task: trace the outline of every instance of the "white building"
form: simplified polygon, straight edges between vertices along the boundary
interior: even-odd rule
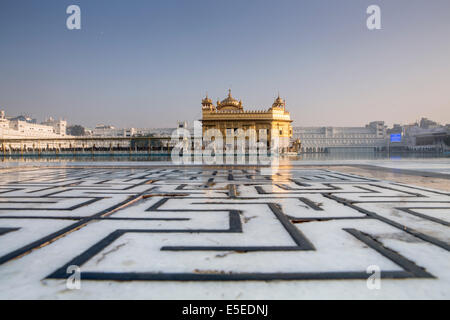
[[[358,151],[378,151],[386,147],[387,143],[386,132],[386,127],[383,121],[374,121],[363,127],[293,127],[293,139],[300,139],[301,143],[301,152],[335,152]]]
[[[67,121],[63,120],[56,120],[51,117],[42,123],[42,125],[53,127],[53,129],[54,133],[62,137],[66,136],[67,125]]]
[[[17,119],[11,120],[7,119],[4,111],[0,111],[0,139],[10,139],[43,138],[58,138],[66,136],[66,132],[67,122],[63,120],[55,120],[50,118],[41,124],[34,123]]]
[[[144,137],[148,136],[157,137],[170,137],[176,128],[119,128],[109,125],[98,124],[95,128],[91,129],[86,129],[86,135],[90,137],[97,138],[121,138]],[[124,140],[119,143],[123,147],[130,147],[131,144],[131,140]],[[165,141],[164,145],[168,144],[171,145],[173,144],[169,141]],[[101,142],[97,142],[97,146],[101,146]],[[112,142],[105,142],[107,146]]]
[[[88,129],[87,132],[93,137],[101,137],[105,138],[110,137],[130,137],[134,136],[137,132],[135,128],[116,128],[112,126],[108,125],[97,125],[96,127],[92,129]]]
[[[7,129],[9,129],[9,122],[6,118],[5,111],[1,110],[0,113],[0,130]]]
[[[434,150],[437,148],[448,150],[449,148],[442,140],[444,137],[449,135],[449,132],[446,127],[437,125],[429,125],[425,127],[421,127],[417,125],[407,125],[403,127],[402,134],[402,141],[399,143],[391,144],[391,147],[405,148],[412,151],[421,151]]]
[[[151,135],[155,137],[170,137],[176,128],[177,127],[167,128],[115,128],[115,126],[99,124],[95,128],[86,130],[86,134],[93,137],[118,137],[149,136]],[[177,125],[178,128],[183,128],[188,129],[193,134],[193,128],[188,128],[187,121],[180,121]]]

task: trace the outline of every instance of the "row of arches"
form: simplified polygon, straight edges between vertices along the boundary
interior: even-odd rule
[[[329,152],[328,148],[322,147],[302,147],[301,150],[301,152],[308,153],[327,153]]]

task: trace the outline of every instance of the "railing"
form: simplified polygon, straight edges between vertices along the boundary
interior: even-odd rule
[[[21,157],[33,157],[37,156],[50,157],[67,157],[106,156],[110,157],[123,156],[170,156],[174,145],[171,137],[66,137],[62,138],[0,138],[0,156],[3,155],[3,158],[10,157],[14,158]],[[194,141],[191,141],[192,152],[194,152]],[[235,146],[235,153],[239,154],[243,153],[237,151],[237,146]],[[180,141],[184,139],[180,136]],[[249,153],[246,148],[245,153]]]
[[[0,139],[0,151],[3,156],[17,156],[40,155],[45,156],[49,155],[53,156],[100,155],[137,155],[141,154],[146,155],[150,154],[161,155],[165,155],[170,154],[172,147],[170,143],[170,137],[65,137],[63,138],[14,138]]]

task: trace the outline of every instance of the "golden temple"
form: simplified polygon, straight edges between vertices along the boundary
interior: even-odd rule
[[[253,128],[256,132],[258,142],[261,130],[265,130],[268,142],[277,137],[279,138],[279,147],[281,151],[286,151],[289,146],[289,141],[292,136],[292,129],[290,115],[286,108],[286,102],[278,95],[271,107],[266,110],[245,110],[241,100],[234,99],[231,94],[231,90],[229,90],[228,96],[223,100],[214,105],[211,99],[207,95],[202,101],[202,124],[203,136],[208,129],[216,129],[220,131],[223,136],[233,134],[236,130],[241,129],[247,130]]]

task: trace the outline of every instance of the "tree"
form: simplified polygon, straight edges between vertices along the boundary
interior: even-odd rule
[[[79,125],[72,125],[67,127],[67,133],[68,135],[77,136],[84,136],[85,134],[85,129],[83,126]]]

